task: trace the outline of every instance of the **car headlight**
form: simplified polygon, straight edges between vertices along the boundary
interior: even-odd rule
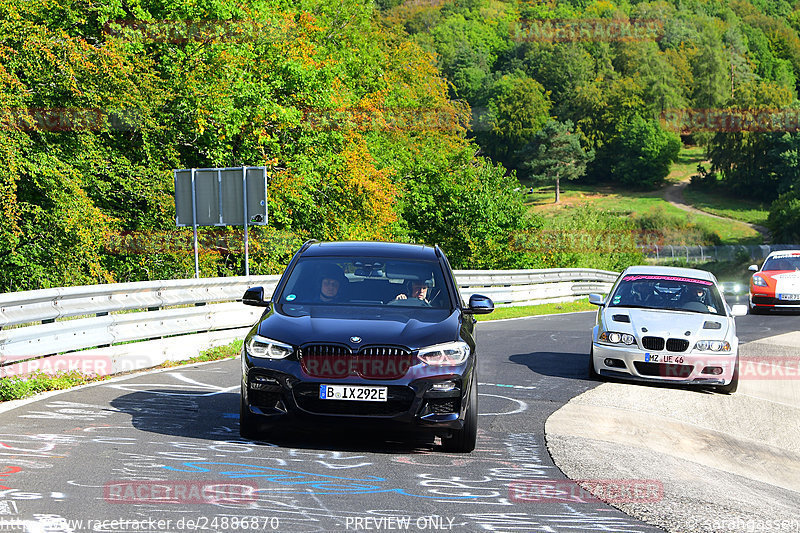
[[[247,351],[251,356],[261,358],[278,359],[282,359],[287,357],[293,353],[293,349],[290,345],[271,339],[257,335],[254,335],[247,343]]]
[[[723,352],[727,352],[731,351],[731,347],[729,342],[725,341],[713,340],[701,340],[696,343],[695,348],[697,350],[704,351]]]
[[[761,277],[757,275],[753,275],[752,278],[753,284],[757,286],[763,287],[767,287],[767,284],[765,280]]]
[[[434,366],[450,366],[459,365],[465,362],[470,354],[470,348],[465,342],[450,342],[420,349],[417,356],[419,360],[426,364]]]
[[[598,339],[600,341],[609,343],[614,344],[619,344],[632,345],[636,343],[635,338],[632,334],[613,332],[608,332],[604,331],[599,334]]]

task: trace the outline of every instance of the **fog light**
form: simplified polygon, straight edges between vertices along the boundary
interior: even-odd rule
[[[724,372],[722,367],[710,366],[707,367],[706,367],[702,370],[702,374],[720,375]]]
[[[610,358],[606,358],[605,360],[604,358],[604,365],[608,367],[617,368],[625,368],[625,364],[622,360]]]
[[[433,384],[430,390],[442,392],[447,392],[451,391],[455,389],[456,385],[453,381],[444,381],[442,382],[438,382]]]
[[[281,389],[280,383],[275,379],[262,376],[255,376],[250,379],[249,388],[252,390],[272,390],[272,391]]]

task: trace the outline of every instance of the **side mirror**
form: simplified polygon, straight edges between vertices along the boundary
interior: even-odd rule
[[[242,304],[262,307],[269,307],[271,303],[270,301],[264,299],[264,291],[263,287],[253,287],[246,290],[243,296],[242,300]]]
[[[751,264],[748,268],[749,271],[756,272],[758,271],[758,266],[754,264],[752,266]]]
[[[604,305],[604,299],[601,295],[592,293],[594,294],[589,294],[589,303],[592,304],[600,306]]]
[[[486,314],[491,313],[494,309],[494,305],[492,300],[488,297],[481,295],[477,294],[473,294],[469,300],[469,307],[470,311],[474,314]]]
[[[748,314],[748,306],[743,304],[736,304],[731,307],[731,315],[735,317],[738,316],[744,316]]]

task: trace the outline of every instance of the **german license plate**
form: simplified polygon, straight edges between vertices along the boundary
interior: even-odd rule
[[[796,300],[800,300],[800,294],[779,294],[777,299],[784,300],[790,300],[794,301]]]
[[[319,398],[325,400],[346,400],[361,401],[384,402],[388,400],[388,387],[361,386],[341,385],[330,385],[322,384],[320,387]]]

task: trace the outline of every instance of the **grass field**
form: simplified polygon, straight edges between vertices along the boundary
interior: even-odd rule
[[[664,188],[651,191],[634,191],[620,187],[590,185],[568,181],[561,183],[561,200],[559,204],[554,203],[555,194],[553,185],[533,187],[523,181],[525,195],[524,200],[529,209],[556,224],[559,217],[580,204],[589,203],[596,208],[620,213],[633,217],[651,216],[655,213],[680,220],[686,225],[695,225],[710,234],[717,233],[721,244],[762,244],[762,238],[758,232],[744,224],[705,215],[687,213],[663,200]],[[693,192],[686,194],[686,200],[699,209],[745,222],[763,225],[767,212],[763,207],[750,202],[701,193]],[[668,177],[665,187],[677,182],[686,180],[696,172],[698,163],[704,161],[704,153],[700,147],[685,147],[681,152]],[[669,244],[693,245],[697,242],[669,242]]]
[[[736,198],[732,198],[719,193],[705,191],[688,186],[684,191],[684,197],[687,202],[698,209],[721,216],[753,224],[766,225],[767,218],[769,213],[769,206],[762,203]]]
[[[583,299],[577,301],[513,307],[503,307],[495,308],[494,312],[487,315],[475,315],[479,321],[486,321],[502,319],[555,314],[573,312],[597,310],[597,306],[588,303],[588,299]]]
[[[686,224],[695,224],[710,233],[716,233],[720,239],[720,244],[760,244],[762,240],[759,233],[746,225],[709,216],[688,213],[670,204],[662,198],[663,190],[639,192],[615,189],[608,187],[591,187],[581,184],[569,183],[561,187],[561,203],[553,204],[554,193],[553,186],[534,188],[534,194],[526,194],[525,203],[535,212],[547,218],[559,218],[567,210],[571,209],[582,203],[590,203],[595,207],[605,210],[618,212],[633,216],[639,216],[661,211],[668,216],[678,218]],[[696,244],[689,242],[676,242],[670,244]]]
[[[697,174],[697,165],[706,160],[703,148],[698,146],[684,146],[678,156],[678,159],[674,162],[670,172],[666,179],[672,183],[688,180],[692,175]]]

